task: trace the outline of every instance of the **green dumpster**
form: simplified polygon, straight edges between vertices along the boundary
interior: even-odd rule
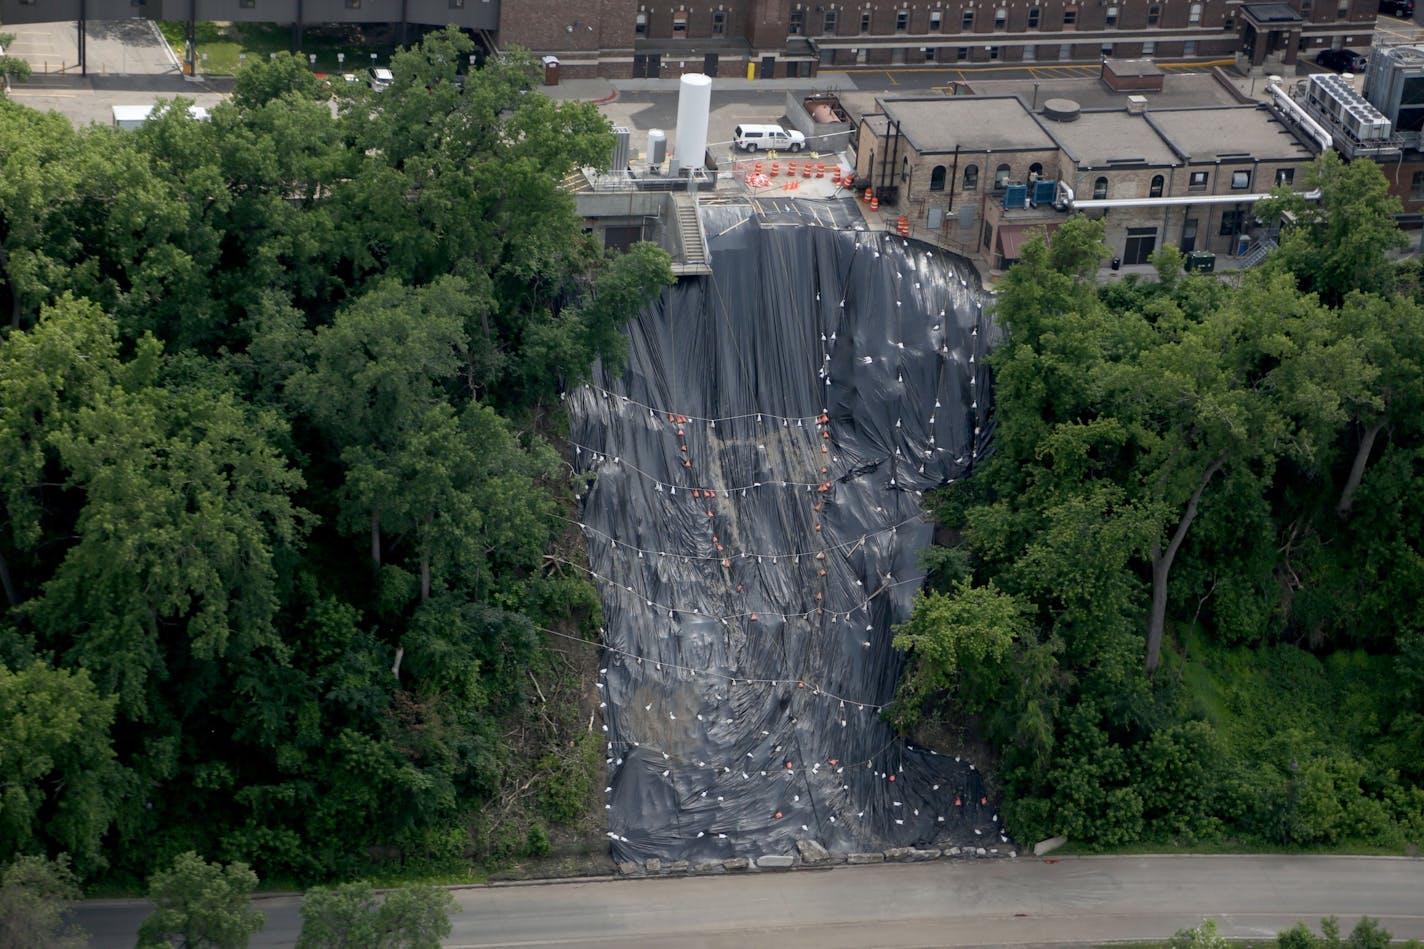
[[[1188,272],[1198,272],[1209,273],[1214,272],[1216,254],[1200,250],[1187,253],[1184,268]]]

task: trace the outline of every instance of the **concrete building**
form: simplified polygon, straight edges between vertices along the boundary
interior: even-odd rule
[[[139,15],[155,19],[256,21],[293,24],[294,45],[299,43],[302,26],[321,23],[389,23],[407,26],[455,24],[476,34],[490,48],[517,44],[559,59],[565,76],[668,77],[687,72],[769,78],[813,76],[819,68],[942,66],[995,63],[1036,64],[1097,62],[1103,59],[1232,59],[1246,67],[1277,68],[1323,47],[1368,46],[1377,11],[1377,0],[1288,0],[1276,3],[1241,3],[1237,0],[868,0],[859,3],[800,0],[597,0],[577,4],[562,0],[0,0],[0,22],[19,23],[109,19]]]
[[[1017,96],[880,98],[878,111],[861,117],[857,142],[857,175],[912,222],[918,233],[977,261],[984,270],[1001,271],[1016,259],[1022,242],[1037,230],[1053,231],[1070,210],[1105,219],[1107,243],[1124,265],[1143,264],[1158,247],[1170,243],[1184,250],[1238,255],[1249,241],[1252,206],[1278,184],[1294,185],[1316,152],[1263,105],[1239,104],[1190,108],[1149,106],[1145,97],[1134,96],[1123,106],[1085,110],[1068,100],[1050,99],[1034,112]]]

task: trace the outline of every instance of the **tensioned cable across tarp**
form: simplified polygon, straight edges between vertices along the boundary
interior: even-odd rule
[[[891,647],[892,627],[908,619],[932,528],[921,514],[921,491],[968,475],[986,448],[989,376],[984,361],[992,330],[973,271],[963,259],[891,234],[866,231],[852,203],[761,200],[701,206],[714,274],[681,282],[630,325],[628,369],[568,395],[575,467],[597,475],[583,500],[582,523],[604,610],[604,669],[599,673],[610,778],[607,801],[612,849],[618,861],[704,861],[796,853],[797,840],[814,839],[835,854],[910,846],[1009,848],[974,764],[899,742],[878,713],[891,699],[904,658]]]

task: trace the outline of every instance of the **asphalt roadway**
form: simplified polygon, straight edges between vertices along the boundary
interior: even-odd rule
[[[1029,858],[874,865],[814,871],[732,873],[714,876],[471,887],[452,891],[461,907],[446,947],[534,947],[538,946],[703,947],[774,945],[782,949],[858,949],[876,946],[1049,946],[1166,939],[1173,933],[1212,917],[1227,938],[1268,938],[1302,920],[1318,931],[1320,918],[1336,915],[1347,932],[1362,915],[1375,918],[1397,939],[1424,938],[1424,859],[1379,857],[1173,856]],[[140,901],[88,901],[75,914],[97,949],[129,949],[148,906]],[[256,900],[270,921],[251,945],[258,947],[294,946],[299,925],[297,896],[278,896]]]

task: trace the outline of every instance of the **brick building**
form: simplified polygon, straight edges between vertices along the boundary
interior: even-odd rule
[[[867,182],[911,222],[915,232],[977,261],[985,270],[1001,270],[1018,257],[1021,244],[1035,230],[1054,230],[1070,210],[1105,219],[1107,244],[1125,265],[1142,264],[1161,245],[1172,244],[1185,251],[1239,252],[1250,229],[1252,206],[1277,184],[1295,185],[1316,153],[1264,106],[1242,105],[1149,109],[1141,98],[1125,107],[1081,110],[1062,100],[1049,100],[1041,112],[1031,112],[1017,96],[880,98],[877,111],[862,117],[857,134],[856,176]]]
[[[490,47],[518,44],[561,60],[564,76],[671,77],[688,71],[730,76],[811,76],[820,68],[1008,63],[1040,64],[1098,62],[1102,57],[1170,60],[1244,57],[1247,62],[1294,62],[1295,55],[1330,46],[1368,46],[1378,0],[1297,0],[1243,5],[1258,9],[1252,16],[1238,0],[868,0],[859,3],[804,0],[521,0],[0,0],[0,22],[21,23],[145,16],[155,19],[256,21],[293,24],[296,41],[304,24],[352,22],[436,26],[452,23],[471,31]]]

